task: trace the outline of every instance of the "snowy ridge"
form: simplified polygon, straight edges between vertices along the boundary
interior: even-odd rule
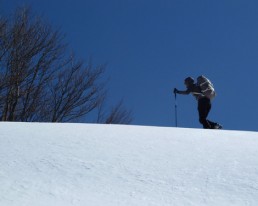
[[[7,206],[128,206],[171,206],[212,205],[216,206],[245,205],[258,205],[258,132],[230,131],[134,126],[81,124],[13,123],[0,123],[0,206]]]

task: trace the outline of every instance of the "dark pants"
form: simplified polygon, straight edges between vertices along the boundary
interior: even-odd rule
[[[210,111],[211,107],[211,103],[210,99],[209,99],[205,97],[206,98],[202,98],[198,100],[198,107],[199,117],[199,121],[203,126],[203,128],[208,129],[213,129],[215,127],[216,123],[212,122],[208,120],[207,121],[207,117]]]

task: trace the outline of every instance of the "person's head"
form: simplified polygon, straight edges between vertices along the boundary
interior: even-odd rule
[[[184,81],[184,83],[186,86],[187,87],[188,87],[194,84],[194,79],[191,77],[187,77]]]

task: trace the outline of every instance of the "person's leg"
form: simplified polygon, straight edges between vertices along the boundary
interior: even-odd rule
[[[209,99],[207,98],[201,98],[203,99],[199,99],[198,104],[199,120],[199,121],[203,126],[203,128],[207,129],[211,129],[213,125],[210,124],[213,123],[209,121],[208,122],[207,117],[211,108],[211,104]]]

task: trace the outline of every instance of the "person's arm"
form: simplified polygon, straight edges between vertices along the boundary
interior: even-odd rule
[[[184,91],[177,90],[175,87],[174,92],[174,93],[186,95],[190,94],[190,90],[188,89]]]

